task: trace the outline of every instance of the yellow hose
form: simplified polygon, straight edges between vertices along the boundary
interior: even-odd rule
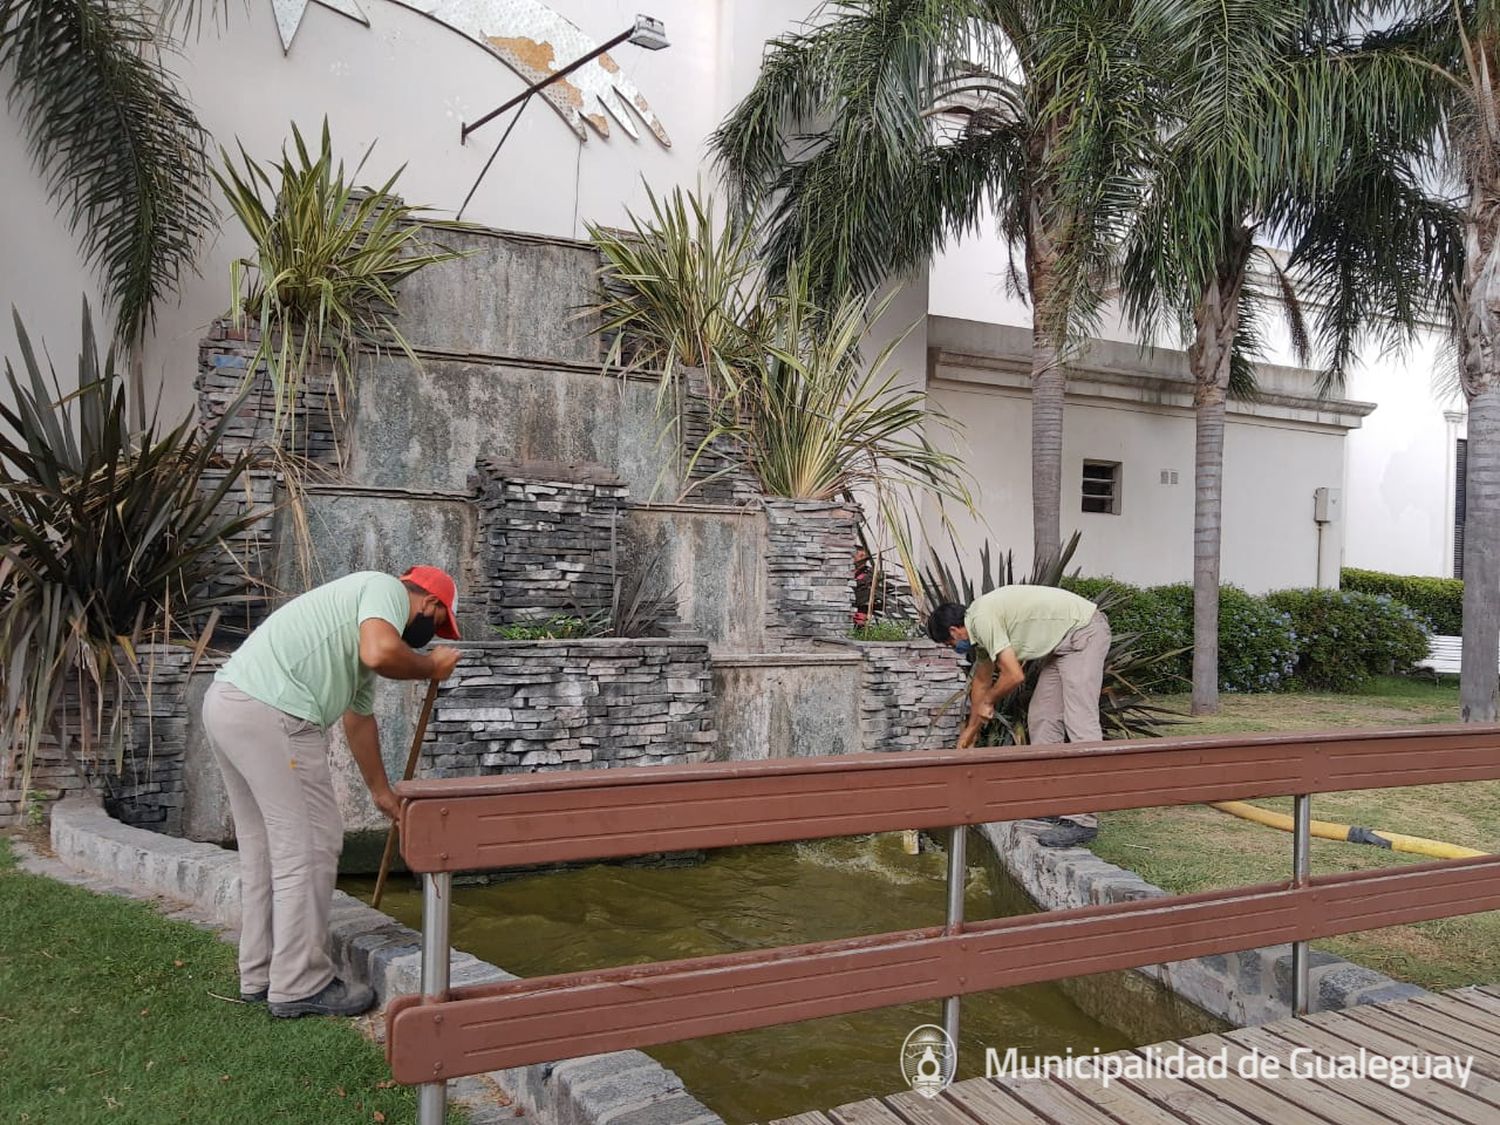
[[[1393,850],[1439,858],[1452,859],[1478,857],[1489,853],[1436,840],[1313,819],[1310,826],[1312,836],[1325,839],[1368,844]],[[1244,801],[1210,802],[1210,807],[1237,817],[1287,832],[1293,831],[1294,825],[1292,816],[1264,809]]]

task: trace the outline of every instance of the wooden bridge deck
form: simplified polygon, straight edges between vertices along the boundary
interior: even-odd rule
[[[961,1081],[933,1099],[907,1092],[784,1119],[785,1125],[1173,1125],[1357,1125],[1387,1122],[1433,1125],[1462,1122],[1484,1125],[1500,1122],[1500,986],[1458,989],[1441,995],[1323,1013],[1149,1048],[1173,1056],[1178,1046],[1194,1055],[1212,1059],[1227,1051],[1228,1077],[1111,1079],[1107,1087],[1097,1078],[980,1078]],[[1466,1086],[1457,1078],[1415,1078],[1405,1090],[1372,1078],[1290,1076],[1295,1049],[1310,1048],[1295,1061],[1301,1071],[1314,1059],[1336,1060],[1358,1057],[1362,1047],[1369,1056],[1417,1058],[1447,1056],[1474,1059]],[[1243,1078],[1236,1073],[1236,1060],[1253,1052],[1278,1059],[1283,1070],[1275,1077]],[[1145,1049],[1120,1054],[1145,1056]]]

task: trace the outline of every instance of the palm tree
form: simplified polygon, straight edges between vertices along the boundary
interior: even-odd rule
[[[1466,502],[1464,548],[1463,651],[1460,678],[1460,714],[1465,721],[1492,722],[1500,711],[1500,672],[1495,655],[1500,646],[1500,410],[1500,218],[1500,5],[1494,0],[1371,0],[1369,46],[1385,61],[1391,90],[1383,111],[1408,131],[1424,131],[1433,141],[1437,158],[1426,168],[1423,183],[1437,192],[1449,188],[1459,205],[1460,248],[1446,274],[1459,378],[1468,407]]]
[[[1165,123],[1150,189],[1133,229],[1121,277],[1127,312],[1149,337],[1164,315],[1178,321],[1187,340],[1196,419],[1195,465],[1193,713],[1218,710],[1218,635],[1224,424],[1228,397],[1254,394],[1253,363],[1261,353],[1257,320],[1270,298],[1284,306],[1302,363],[1312,347],[1295,286],[1275,247],[1289,252],[1288,263],[1318,304],[1316,338],[1328,360],[1323,389],[1340,386],[1359,334],[1373,331],[1391,341],[1410,331],[1454,251],[1452,211],[1427,196],[1411,173],[1429,143],[1422,131],[1406,132],[1385,116],[1384,66],[1345,32],[1357,12],[1312,0],[1148,0],[1138,8],[1143,46],[1164,48],[1154,68],[1166,83],[1161,103],[1176,109]]]
[[[166,66],[165,56],[175,44],[174,28],[197,22],[212,5],[169,0],[154,13],[145,4],[107,0],[0,0],[0,67],[8,68],[11,99],[20,107],[32,157],[59,210],[78,237],[86,261],[100,272],[115,315],[115,336],[126,345],[138,344],[150,324],[156,304],[174,290],[184,271],[191,271],[201,240],[216,218],[211,199],[205,132]],[[136,387],[138,418],[145,406]]]
[[[852,287],[868,290],[927,262],[947,238],[973,231],[990,206],[1023,262],[1010,273],[1023,283],[1033,311],[1031,382],[1034,559],[1040,566],[1061,548],[1061,450],[1066,346],[1095,313],[1113,245],[1136,196],[1135,168],[1151,125],[1150,85],[1128,40],[1133,5],[1127,0],[844,0],[819,11],[812,24],[770,43],[757,84],[713,136],[712,148],[745,209],[763,212],[767,255],[773,279],[794,259],[802,263],[821,296]]]

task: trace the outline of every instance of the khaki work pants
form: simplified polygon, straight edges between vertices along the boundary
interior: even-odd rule
[[[227,789],[239,851],[241,872],[240,988],[247,993],[269,987],[270,1002],[297,1001],[318,993],[335,976],[328,948],[328,922],[344,832],[331,781],[327,735],[321,727],[283,712],[250,697],[228,683],[215,682],[204,697],[203,720]]]
[[[1104,668],[1112,638],[1108,619],[1097,611],[1089,622],[1068,632],[1042,668],[1028,710],[1029,742],[1034,745],[1042,745],[1103,740],[1098,711]],[[1072,814],[1062,818],[1084,827],[1097,827],[1097,816],[1093,814]]]

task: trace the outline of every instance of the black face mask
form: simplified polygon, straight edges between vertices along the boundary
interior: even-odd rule
[[[402,639],[406,644],[414,649],[420,648],[430,643],[435,634],[435,617],[430,614],[418,614],[405,628],[402,633]]]

